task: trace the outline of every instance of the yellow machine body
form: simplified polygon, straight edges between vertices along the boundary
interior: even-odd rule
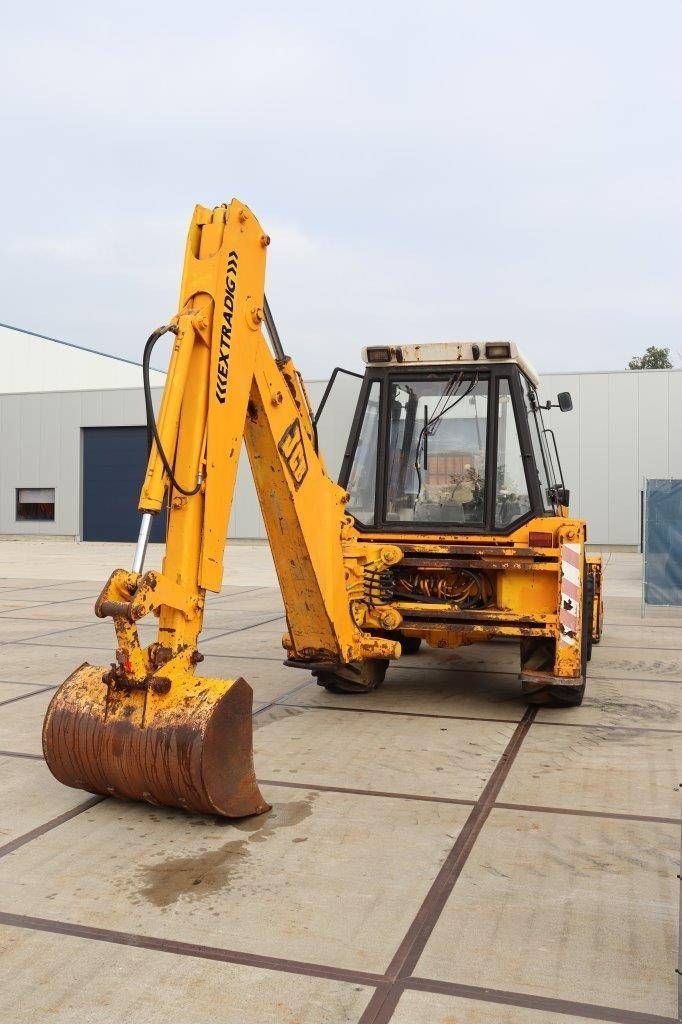
[[[388,664],[419,637],[435,647],[450,647],[500,636],[520,639],[523,681],[528,693],[573,692],[584,683],[584,615],[589,617],[591,638],[598,640],[601,623],[601,565],[584,557],[585,524],[565,514],[534,518],[506,536],[361,529],[347,510],[350,494],[329,477],[318,449],[314,420],[301,378],[280,347],[273,355],[261,330],[269,315],[264,289],[267,236],[248,207],[236,200],[214,210],[196,207],[188,237],[178,314],[167,328],[176,335],[140,500],[143,528],[133,571],[115,570],[97,600],[96,615],[112,618],[116,635],[115,661],[108,667],[82,665],[58,689],[47,711],[43,732],[44,755],[52,772],[62,783],[103,794],[237,817],[267,811],[254,775],[251,739],[251,690],[246,681],[205,678],[196,671],[206,591],[218,592],[222,586],[224,549],[240,451],[245,442],[286,609],[287,630],[283,640],[288,664],[309,667],[329,689],[367,690],[380,682]],[[166,549],[161,572],[142,572],[146,528],[165,504],[168,509]],[[145,648],[140,642],[136,623],[149,613],[158,617],[158,638]],[[575,600],[566,618],[566,581],[583,593],[587,576],[593,581],[589,607]],[[392,578],[396,588],[391,594],[373,589],[374,581]],[[485,598],[469,609],[472,577]]]

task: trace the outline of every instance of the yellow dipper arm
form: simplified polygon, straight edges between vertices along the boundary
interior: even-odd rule
[[[267,306],[264,296],[265,256],[269,239],[250,210],[237,200],[212,210],[197,207],[189,230],[178,315],[172,329],[177,331],[158,420],[158,437],[180,490],[169,481],[157,444],[153,446],[140,499],[142,513],[158,513],[169,486],[168,534],[162,581],[185,592],[186,603],[160,601],[160,642],[177,652],[179,645],[195,646],[200,629],[204,590],[219,591],[222,583],[224,548],[241,446],[244,438],[284,600],[289,627],[290,655],[309,661],[347,661],[368,656],[393,657],[396,645],[363,635],[350,615],[342,542],[352,523],[345,513],[346,494],[327,475],[316,448],[311,413],[303,385],[291,361],[280,352],[274,358],[261,332]],[[187,601],[196,611],[187,617]]]

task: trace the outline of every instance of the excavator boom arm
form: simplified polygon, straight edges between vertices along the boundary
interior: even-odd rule
[[[347,495],[327,475],[316,445],[311,411],[300,376],[283,352],[264,294],[265,256],[269,239],[248,207],[235,200],[214,210],[196,207],[188,235],[178,314],[169,325],[154,332],[145,349],[145,387],[149,424],[154,439],[140,496],[141,530],[132,571],[115,570],[97,600],[96,615],[113,618],[118,647],[110,668],[82,664],[56,692],[46,715],[42,737],[46,759],[54,775],[66,784],[98,792],[235,817],[267,810],[254,776],[251,745],[251,690],[246,681],[214,679],[196,675],[206,590],[218,592],[222,586],[225,543],[241,448],[244,439],[287,612],[288,631],[283,640],[291,662],[332,667],[399,656],[399,643],[363,631],[353,614],[354,596],[362,595],[365,571],[376,572],[402,557],[393,545],[361,542],[345,509]],[[175,337],[157,422],[154,417],[148,381],[149,358],[155,341],[168,329]],[[166,548],[161,572],[142,572],[150,522],[167,502],[168,508]],[[136,623],[151,612],[159,616],[157,641],[142,647]],[[264,323],[275,345],[273,356],[260,329]]]

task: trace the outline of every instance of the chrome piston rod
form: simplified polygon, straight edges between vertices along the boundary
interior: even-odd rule
[[[143,568],[153,520],[153,514],[146,512],[142,516],[140,527],[132,568],[132,572],[140,574]]]

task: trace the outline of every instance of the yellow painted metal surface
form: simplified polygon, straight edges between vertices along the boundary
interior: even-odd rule
[[[265,807],[250,766],[250,726],[244,725],[251,692],[243,680],[204,679],[195,674],[206,590],[221,590],[224,550],[241,445],[245,443],[286,609],[287,629],[283,643],[292,662],[345,668],[355,663],[380,664],[401,655],[399,636],[421,636],[435,646],[453,647],[498,636],[517,637],[529,645],[551,641],[556,654],[546,673],[556,679],[575,680],[580,674],[581,601],[568,608],[565,590],[582,586],[585,524],[567,517],[540,517],[503,538],[497,536],[360,532],[346,511],[349,496],[328,476],[316,446],[311,410],[303,384],[290,358],[275,360],[263,336],[265,260],[269,240],[254,214],[238,199],[223,207],[195,209],[187,241],[178,314],[171,323],[175,338],[157,425],[159,436],[178,486],[170,481],[155,443],[140,496],[140,511],[156,513],[168,502],[168,533],[162,571],[138,574],[116,569],[97,600],[96,614],[113,618],[117,647],[111,668],[82,665],[56,693],[45,721],[45,752],[50,769],[65,783],[102,792],[228,814],[256,813]],[[475,559],[486,607],[464,608],[455,600],[440,601],[438,609],[450,622],[428,622],[430,606],[409,595],[382,591],[380,581],[399,568],[407,553],[421,557],[452,554]],[[232,794],[213,775],[220,768],[220,746],[241,752],[231,768]],[[136,623],[148,613],[159,616],[157,641],[141,646]],[[538,550],[530,544],[532,532],[550,537],[553,545]],[[566,583],[569,561],[580,559],[577,579]]]

